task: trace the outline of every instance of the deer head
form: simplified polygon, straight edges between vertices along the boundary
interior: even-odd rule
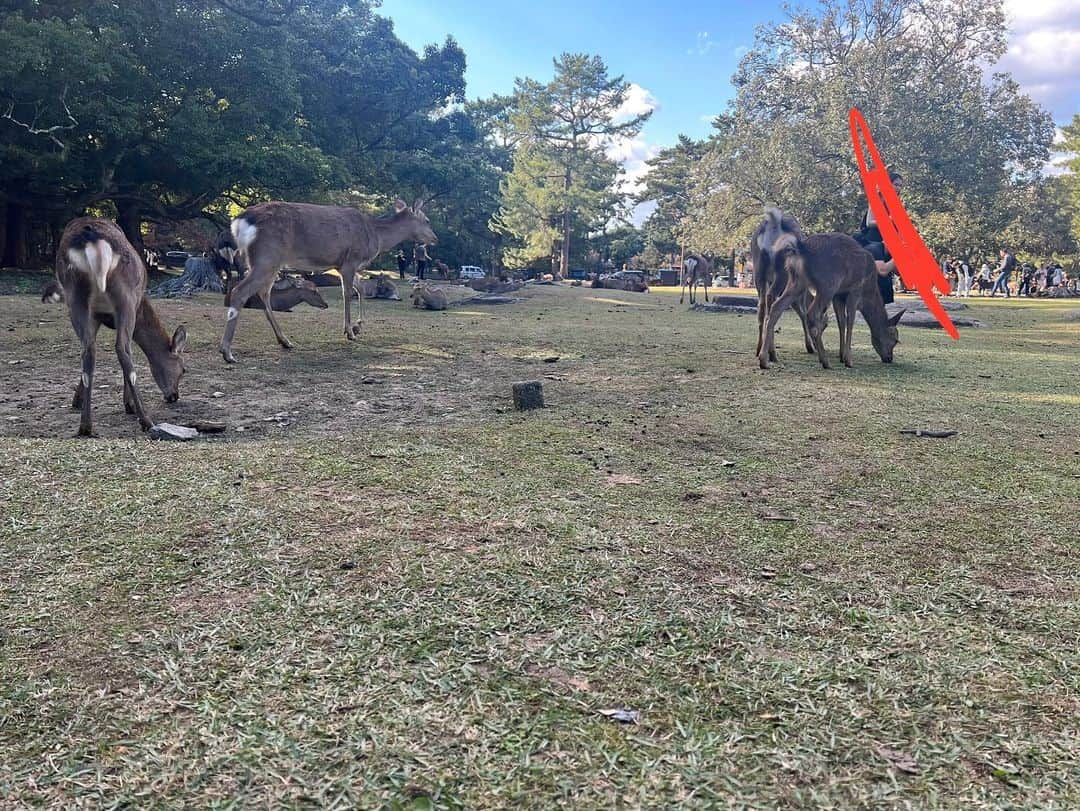
[[[163,395],[166,402],[173,403],[177,401],[180,395],[179,390],[180,382],[186,370],[183,361],[182,354],[186,346],[187,336],[185,326],[179,326],[169,341],[168,351],[163,353],[155,353],[151,359],[151,371],[155,381]]]
[[[883,329],[871,329],[872,344],[883,363],[892,363],[894,347],[899,343],[898,330],[898,324],[906,311],[902,310],[886,321]]]
[[[438,239],[431,227],[428,218],[423,210],[424,201],[418,199],[411,208],[400,198],[395,203],[394,207],[397,218],[407,224],[408,228],[405,238],[410,241],[426,244],[435,244]]]

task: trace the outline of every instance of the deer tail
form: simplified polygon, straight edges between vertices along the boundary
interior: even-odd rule
[[[73,241],[67,253],[68,261],[81,272],[90,276],[102,293],[106,291],[108,274],[118,265],[120,256],[114,251],[112,244],[94,228],[88,225]]]
[[[255,240],[258,233],[258,227],[243,215],[232,221],[230,229],[238,249],[240,253],[246,253],[248,248]]]

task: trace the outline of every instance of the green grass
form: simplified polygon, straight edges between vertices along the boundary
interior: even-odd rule
[[[1077,302],[972,301],[973,314],[989,326],[953,342],[938,332],[903,330],[895,365],[877,363],[864,327],[855,332],[855,369],[822,370],[802,352],[797,321],[786,315],[777,343],[782,363],[767,373],[754,368],[754,318],[685,312],[670,296],[534,287],[523,305],[437,314],[376,304],[361,346],[338,338],[339,309],[282,316],[297,351],[280,353],[259,313],[244,313],[236,347],[242,367],[226,370],[215,351],[222,319],[217,300],[162,305],[170,326],[183,319],[193,336],[184,399],[208,409],[220,388],[231,423],[250,430],[186,445],[149,444],[119,411],[119,387],[94,396],[103,440],[72,440],[78,416],[62,407],[79,364],[71,330],[32,298],[0,297],[0,357],[26,360],[0,371],[16,419],[0,424],[0,805],[434,807],[1076,807],[1080,802],[1080,679],[1077,527],[1080,523],[1080,326]],[[511,381],[544,378],[549,409],[522,416],[509,409]],[[957,428],[950,441],[901,436],[900,428]],[[621,726],[599,710],[636,709],[641,723]],[[267,428],[262,415],[289,410],[295,422]],[[103,337],[100,380],[117,372]],[[152,414],[168,415],[158,396],[143,387]]]

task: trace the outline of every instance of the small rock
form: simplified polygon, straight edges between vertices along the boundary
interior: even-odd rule
[[[545,357],[543,360],[544,363],[555,363],[560,360],[560,356],[551,356],[549,357]]]
[[[214,391],[211,396],[214,398],[220,398],[225,396],[224,392],[218,391]]]
[[[540,409],[544,407],[543,384],[539,381],[526,381],[512,384],[513,398],[515,410],[522,411]]]
[[[169,423],[159,423],[150,428],[148,434],[150,439],[154,440],[169,441],[188,441],[196,438],[200,435],[197,430],[192,428],[174,425]]]
[[[361,379],[361,384],[366,385],[373,385],[381,383],[377,378],[371,377],[366,377]]]
[[[814,563],[807,562],[800,565],[800,571],[808,574],[813,572],[817,570],[817,567]]]

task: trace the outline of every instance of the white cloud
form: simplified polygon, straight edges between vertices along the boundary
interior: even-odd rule
[[[1080,4],[1073,0],[1004,0],[1010,26],[1009,49],[997,67],[1011,72],[1025,91],[1050,110],[1057,121],[1069,120],[1080,111]]]
[[[660,108],[659,103],[650,91],[635,83],[631,83],[624,101],[611,118],[615,121],[626,121],[643,114],[652,112]]]
[[[691,48],[687,50],[687,54],[693,56],[705,56],[717,46],[717,43],[710,38],[709,32],[705,31],[697,32],[696,40],[694,44]]]

